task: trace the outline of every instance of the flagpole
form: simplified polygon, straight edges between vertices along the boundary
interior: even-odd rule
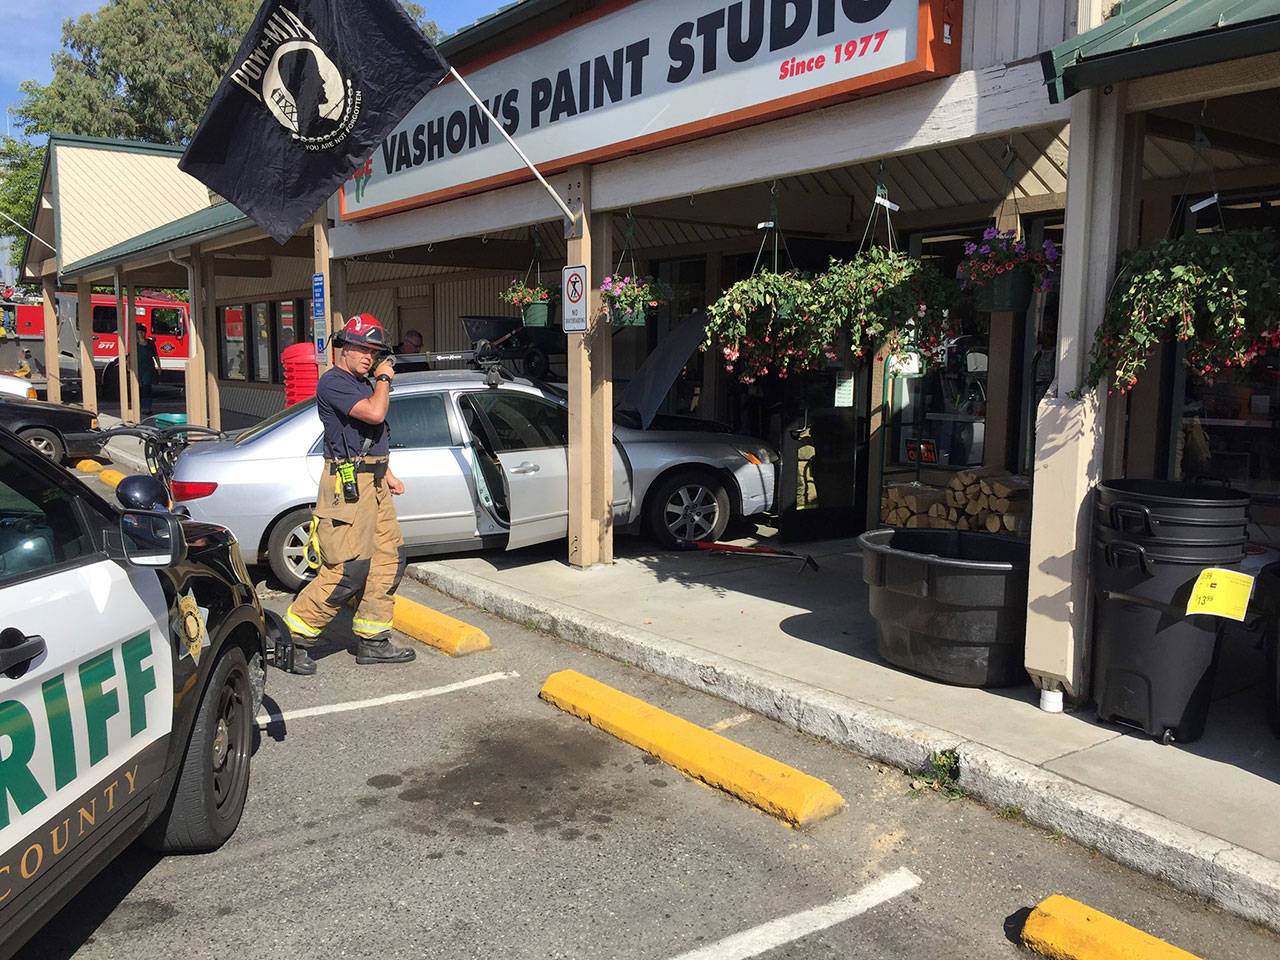
[[[575,220],[575,215],[559,195],[548,183],[527,156],[492,113],[484,101],[480,99],[454,67],[450,66],[450,75],[459,82],[466,92],[519,156],[524,163],[555,201],[562,211],[567,219],[571,221]]]

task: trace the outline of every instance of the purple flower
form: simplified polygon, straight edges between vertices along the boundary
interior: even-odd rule
[[[998,230],[994,227],[989,227],[984,230],[983,237],[984,240],[988,240],[995,239],[999,234]]]
[[[977,248],[975,243],[971,242],[966,242],[964,246],[964,253],[966,256],[970,256],[974,253]]]
[[[984,255],[989,255],[991,252],[991,248],[989,244],[984,244],[978,248],[978,252]]]
[[[1052,262],[1057,260],[1060,254],[1059,250],[1052,240],[1047,239],[1044,243],[1046,259]]]

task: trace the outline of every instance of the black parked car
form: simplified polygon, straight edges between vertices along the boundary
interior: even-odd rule
[[[98,422],[94,414],[82,408],[43,401],[4,396],[0,396],[0,425],[9,429],[55,463],[98,456],[104,441],[97,436]]]
[[[254,717],[263,696],[269,636],[282,638],[283,622],[262,610],[233,537],[226,529],[153,508],[167,497],[159,481],[147,476],[127,478],[117,490],[118,500],[145,504],[147,509],[114,506],[61,468],[55,467],[6,430],[0,429],[0,744],[4,744],[0,797],[0,959],[9,956],[114,857],[139,836],[162,853],[214,850],[231,836],[241,818],[249,783]]]

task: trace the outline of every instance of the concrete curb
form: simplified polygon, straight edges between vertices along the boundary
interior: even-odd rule
[[[563,604],[454,570],[441,564],[423,563],[408,566],[409,576],[447,595],[657,674],[741,705],[753,711],[876,760],[913,772],[927,768],[932,753],[955,749],[960,761],[959,784],[968,794],[993,807],[1017,807],[1030,823],[1055,831],[1122,864],[1204,898],[1240,916],[1280,932],[1280,863],[957,735],[803,683]]]
[[[412,638],[436,648],[450,656],[461,656],[490,648],[490,638],[477,627],[468,624],[402,596],[396,596],[393,615],[393,627]]]
[[[685,774],[724,791],[793,826],[804,826],[843,811],[846,802],[829,784],[606,685],[571,669],[551,674],[540,691],[539,697],[656,757]]]
[[[1057,960],[1200,960],[1195,956],[1153,936],[1065,896],[1056,895],[1043,900],[1029,915],[1022,934],[1023,945],[1035,952]]]

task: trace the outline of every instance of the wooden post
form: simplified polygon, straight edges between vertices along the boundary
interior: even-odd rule
[[[127,334],[130,325],[124,295],[124,278],[121,269],[117,267],[114,274],[117,313],[116,334],[117,345],[116,356],[116,373],[118,388],[119,414],[122,421],[129,422],[129,403],[126,350]]]
[[[77,285],[77,339],[81,380],[81,400],[84,408],[96,414],[98,410],[96,371],[94,367],[91,339],[86,340],[86,336],[92,337],[92,285],[86,281],[80,281]]]
[[[590,167],[580,166],[567,173],[566,201],[576,214],[574,222],[566,227],[567,263],[587,265],[588,327],[586,334],[568,334],[569,399],[568,496],[569,563],[581,568],[612,562],[612,481],[613,455],[612,432],[611,329],[603,315],[598,287],[601,278],[608,272],[611,242],[609,217],[592,214],[590,194]]]
[[[325,296],[323,314],[314,317],[314,338],[323,338],[324,350],[316,356],[321,374],[330,367],[332,354],[330,314],[334,292],[331,286],[331,272],[327,214],[321,209],[313,225],[314,273],[322,275]]]
[[[221,430],[220,390],[218,381],[219,363],[219,321],[216,302],[216,267],[213,255],[201,254],[202,287],[198,294],[202,303],[204,320],[201,327],[202,352],[205,359],[204,363],[206,394],[206,409],[209,427]]]
[[[204,283],[204,264],[198,246],[193,246],[190,251],[190,258],[187,266],[188,284],[189,328],[187,332],[188,356],[184,377],[187,419],[189,424],[207,426],[209,422],[207,395],[206,357],[202,338],[204,329],[209,323],[202,294]]]
[[[341,329],[346,318],[351,315],[347,303],[348,294],[347,277],[347,260],[330,260],[329,266],[332,288],[330,296],[329,310],[331,330]],[[393,318],[378,317],[386,330],[387,335],[391,336],[390,326]],[[328,355],[332,357],[331,350]]]
[[[127,346],[127,369],[129,393],[129,409],[132,420],[140,422],[142,418],[140,390],[137,361],[137,350],[138,342],[135,331],[136,317],[136,287],[131,281],[127,286],[127,321],[123,328]]]
[[[46,276],[42,281],[43,316],[44,322],[44,360],[46,379],[46,399],[51,402],[61,402],[61,385],[59,363],[59,329],[56,300],[56,285],[54,277]]]

